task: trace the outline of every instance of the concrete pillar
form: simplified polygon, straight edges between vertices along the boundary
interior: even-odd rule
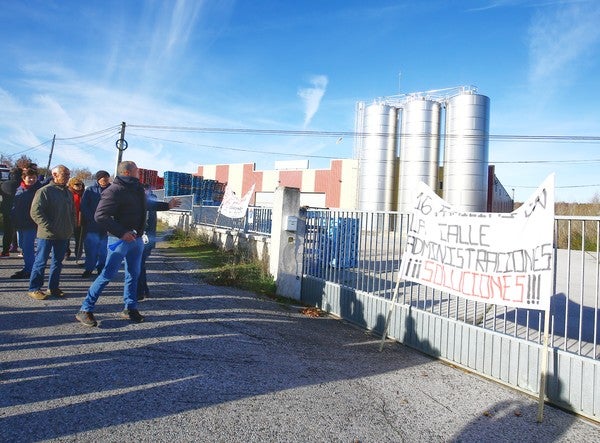
[[[276,293],[281,296],[300,300],[302,261],[301,249],[303,245],[303,239],[299,229],[300,190],[296,188],[279,187],[275,190],[273,203],[272,220],[270,262],[270,271],[275,280],[277,288]]]

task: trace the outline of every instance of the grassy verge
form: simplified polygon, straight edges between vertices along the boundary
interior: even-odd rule
[[[177,230],[166,238],[170,248],[174,249],[180,254],[198,263],[198,276],[205,282],[213,285],[237,287],[270,297],[275,299],[275,284],[266,264],[256,259],[249,258],[241,251],[227,252],[222,251],[202,237]]]
[[[575,250],[595,251],[599,248],[598,241],[598,223],[594,221],[571,220],[559,220],[557,223],[557,244],[559,248]],[[557,215],[578,216],[598,216],[600,213],[600,203],[594,203],[583,204],[575,203],[559,203],[555,204],[555,211]]]

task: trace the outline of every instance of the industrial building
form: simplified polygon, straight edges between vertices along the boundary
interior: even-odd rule
[[[494,166],[488,164],[490,99],[478,93],[475,87],[461,87],[414,93],[376,99],[371,103],[358,102],[356,106],[354,155],[352,159],[332,159],[329,169],[309,169],[308,161],[277,162],[273,170],[256,171],[254,163],[219,165],[199,165],[196,175],[228,184],[237,195],[242,195],[255,184],[254,205],[267,205],[271,203],[274,190],[279,186],[297,187],[301,190],[301,205],[369,211],[408,211],[415,198],[416,186],[420,181],[425,182],[450,204],[459,210],[477,212],[510,212],[513,208],[513,201],[494,173]]]

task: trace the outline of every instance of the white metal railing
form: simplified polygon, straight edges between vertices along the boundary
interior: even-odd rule
[[[249,206],[245,218],[235,219],[228,218],[219,213],[219,206],[198,205],[194,203],[194,195],[188,195],[166,196],[163,188],[154,191],[156,198],[163,201],[167,201],[174,197],[181,199],[181,205],[177,208],[172,209],[172,211],[180,211],[190,213],[192,223],[231,229],[237,229],[243,232],[258,234],[267,236],[271,234],[271,226],[272,208],[268,207],[261,207]]]
[[[406,237],[409,215],[392,212],[380,212],[344,211],[315,209],[307,211],[303,271],[306,275],[372,294],[387,299],[391,299]],[[555,220],[555,259],[554,294],[551,300],[551,346],[579,355],[596,359],[599,353],[600,291],[600,217],[571,217],[557,216]],[[431,313],[541,344],[543,332],[543,313],[536,310],[510,308],[466,299],[420,285],[401,281],[399,302]]]

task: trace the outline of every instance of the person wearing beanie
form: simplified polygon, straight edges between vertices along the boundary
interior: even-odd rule
[[[103,170],[99,170],[95,175],[95,180],[98,181],[99,181],[104,178],[110,178],[110,175],[107,171]]]
[[[110,185],[110,175],[107,171],[99,170],[95,175],[96,183],[85,190],[82,197],[81,202],[80,209],[82,225],[84,233],[84,244],[85,256],[84,269],[82,277],[87,278],[91,277],[94,269],[100,274],[104,266],[107,254],[107,232],[95,221],[94,216],[97,207],[100,201],[101,195]]]

